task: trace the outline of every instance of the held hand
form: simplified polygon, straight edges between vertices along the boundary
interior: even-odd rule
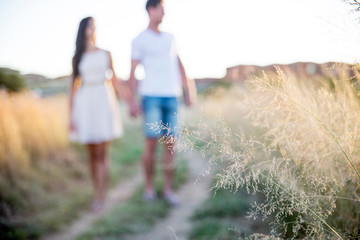
[[[141,111],[139,107],[135,102],[131,102],[130,104],[129,102],[129,113],[131,117],[135,118],[140,115]]]
[[[76,131],[76,126],[73,122],[73,121],[70,120],[69,123],[69,131],[72,132]]]

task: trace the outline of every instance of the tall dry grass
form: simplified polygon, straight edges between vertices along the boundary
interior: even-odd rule
[[[196,149],[210,158],[210,164],[221,163],[225,170],[218,176],[216,187],[235,190],[245,187],[249,193],[262,193],[265,201],[259,203],[255,203],[249,215],[250,220],[265,217],[273,217],[272,236],[253,235],[249,239],[275,238],[340,239],[355,239],[359,238],[360,220],[360,193],[359,189],[360,151],[360,108],[356,76],[349,76],[337,66],[337,70],[342,73],[338,79],[334,78],[330,70],[328,79],[299,79],[285,74],[279,69],[276,77],[268,77],[265,73],[263,77],[251,79],[246,88],[235,87],[229,90],[222,89],[206,99],[196,114],[202,113],[201,120],[192,126],[185,127],[180,133],[178,144],[179,149]]]
[[[0,92],[0,239],[38,239],[45,234],[53,231],[72,219],[77,215],[78,211],[89,199],[91,186],[88,182],[87,167],[86,162],[82,161],[81,153],[71,147],[68,140],[67,121],[67,96],[58,96],[46,98],[40,98],[28,92],[24,92],[10,95]]]
[[[59,152],[68,146],[68,142],[66,118],[66,97],[60,97],[44,99],[39,98],[30,93],[9,94],[2,94],[0,97],[0,168],[3,173],[12,174],[29,169],[32,161],[38,161],[48,156],[53,153]]]

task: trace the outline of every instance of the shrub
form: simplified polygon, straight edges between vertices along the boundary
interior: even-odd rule
[[[4,72],[4,71],[0,69],[0,87],[2,86],[12,92],[18,92],[25,88],[25,83],[23,79],[19,74],[15,73],[10,73],[8,74]]]

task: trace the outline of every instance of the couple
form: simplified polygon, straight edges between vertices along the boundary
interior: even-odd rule
[[[146,7],[149,17],[149,23],[148,28],[139,34],[132,43],[131,70],[127,88],[120,84],[115,74],[112,62],[111,54],[107,51],[97,48],[95,43],[96,35],[95,20],[90,17],[83,19],[80,23],[76,41],[76,50],[73,59],[73,71],[69,97],[70,109],[70,136],[72,140],[86,145],[90,159],[90,169],[95,191],[94,200],[92,206],[93,211],[101,210],[105,201],[108,178],[108,149],[110,141],[122,135],[122,128],[118,104],[115,94],[128,102],[130,116],[135,117],[142,113],[144,119],[145,147],[142,159],[145,177],[144,199],[150,201],[155,200],[157,196],[154,189],[153,182],[155,155],[155,151],[158,138],[164,136],[171,137],[175,134],[174,129],[177,125],[178,99],[184,89],[185,105],[191,105],[196,92],[195,85],[187,79],[184,68],[178,56],[175,44],[174,38],[171,34],[158,30],[164,14],[163,0],[147,0]],[[177,205],[179,201],[173,191],[172,186],[174,167],[174,157],[172,153],[173,143],[165,140],[163,155],[164,177],[163,196],[171,206]],[[141,105],[136,102],[137,81],[135,77],[135,69],[139,64],[143,64],[146,75],[139,87],[139,93],[141,97]],[[171,128],[171,132],[155,132],[148,125],[155,122],[165,124]],[[78,88],[76,83],[81,79],[81,87]]]

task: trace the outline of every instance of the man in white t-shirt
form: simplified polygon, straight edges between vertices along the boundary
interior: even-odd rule
[[[141,32],[132,42],[131,71],[129,80],[129,84],[132,95],[129,106],[131,116],[136,116],[142,111],[144,119],[144,130],[146,139],[143,157],[143,165],[145,176],[145,185],[144,200],[156,200],[156,195],[153,184],[156,145],[159,137],[165,137],[165,139],[171,139],[175,134],[178,123],[177,115],[178,109],[178,98],[182,96],[184,91],[184,98],[186,105],[190,106],[193,102],[196,95],[196,89],[194,83],[187,78],[182,64],[178,55],[174,38],[172,34],[160,31],[159,26],[164,15],[163,0],[148,0],[146,4],[146,9],[149,16],[149,23],[148,28]],[[172,184],[174,169],[173,141],[164,141],[163,159],[164,177],[163,195],[169,204],[173,205],[177,205],[179,201],[173,191]],[[136,102],[135,98],[138,82],[135,77],[135,70],[139,63],[143,65],[145,72],[145,78],[139,82],[139,93],[141,97],[141,106]],[[155,130],[150,126],[157,123],[167,127],[161,131]]]

